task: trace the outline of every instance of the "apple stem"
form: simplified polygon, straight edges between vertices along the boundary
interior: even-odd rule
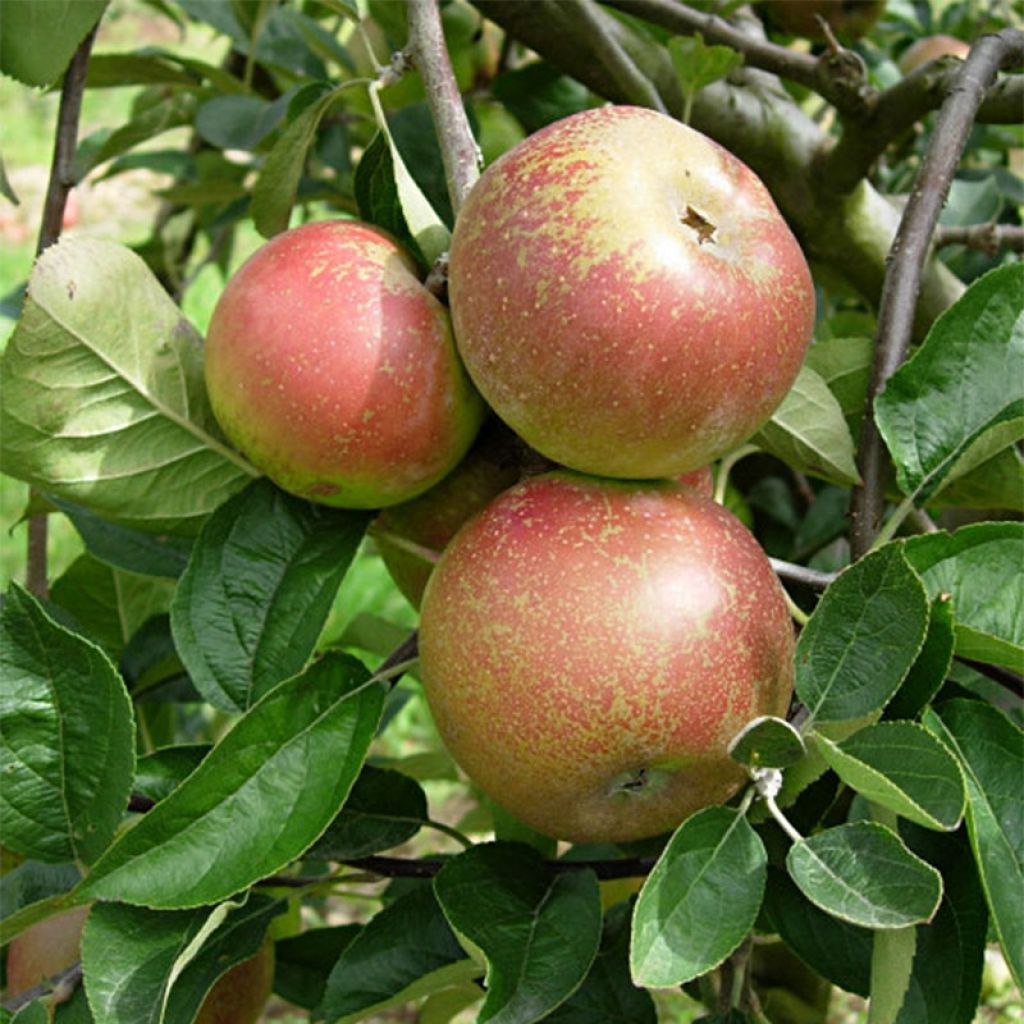
[[[442,822],[431,819],[424,822],[426,826],[434,829],[454,839],[464,847],[468,849],[474,845],[473,841],[457,829]]]
[[[803,837],[788,820],[779,808],[773,796],[765,796],[763,799],[773,817],[790,839],[794,842],[803,842]]]
[[[788,610],[791,617],[801,628],[806,626],[809,620],[809,615],[800,608],[784,588],[782,588],[784,599]]]
[[[375,526],[371,532],[372,536],[377,539],[382,540],[407,553],[432,565],[440,559],[440,552],[417,543],[388,530]]]
[[[729,475],[735,464],[748,455],[756,453],[760,450],[755,444],[745,444],[721,459],[716,477],[713,500],[720,505],[724,504]]]

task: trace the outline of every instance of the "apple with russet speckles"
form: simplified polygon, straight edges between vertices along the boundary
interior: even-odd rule
[[[409,500],[443,478],[463,457],[484,418],[484,406],[462,367],[453,342],[448,311],[424,286],[414,262],[389,235],[375,227],[353,221],[336,220],[310,223],[282,233],[254,253],[229,280],[216,305],[205,342],[205,379],[213,411],[226,436],[246,457],[284,490],[323,504],[348,508],[376,508]]]
[[[578,842],[622,842],[666,832],[696,810],[730,798],[747,776],[728,754],[729,741],[755,716],[787,714],[792,689],[794,633],[780,585],[755,538],[725,509],[686,486],[668,481],[619,482],[560,471],[529,478],[501,494],[456,534],[433,570],[422,601],[419,647],[423,688],[440,733],[454,759],[491,798],[541,833]]]
[[[51,980],[62,973],[79,959],[82,934],[91,906],[74,908],[39,922],[15,937],[8,947],[6,966],[6,997],[15,997]],[[273,981],[274,947],[272,940],[266,938],[253,956],[232,966],[215,983],[207,993],[193,1024],[256,1024],[271,993]]]
[[[815,306],[813,285],[804,254],[764,185],[746,165],[706,136],[665,115],[637,107],[611,106],[576,114],[542,129],[503,155],[482,174],[460,211],[451,242],[449,296],[457,344],[471,377],[491,407],[528,444],[556,463],[597,475],[631,479],[671,477],[704,466],[746,441],[768,418],[792,385],[811,337]]]

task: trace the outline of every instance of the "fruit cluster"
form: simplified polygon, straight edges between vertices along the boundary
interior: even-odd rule
[[[375,527],[384,556],[407,597],[422,604],[420,651],[424,689],[443,738],[467,774],[510,812],[545,833],[578,841],[622,841],[664,832],[699,807],[728,798],[743,779],[727,755],[728,742],[753,716],[786,713],[792,684],[792,631],[782,593],[764,554],[743,526],[691,482],[707,487],[709,463],[746,441],[771,415],[797,374],[813,326],[814,292],[803,253],[758,177],[724,148],[672,119],[640,108],[606,106],[559,121],[517,145],[487,169],[460,212],[450,247],[449,311],[429,293],[396,243],[376,228],[349,221],[317,222],[283,233],[255,254],[228,283],[215,312],[207,340],[206,377],[213,408],[228,438],[284,489],[342,508],[384,508]],[[520,479],[522,450],[532,450],[559,468]],[[511,430],[490,426],[466,456],[489,408]]]

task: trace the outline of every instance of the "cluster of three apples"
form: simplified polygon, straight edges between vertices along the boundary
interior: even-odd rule
[[[665,831],[701,806],[727,798],[743,779],[727,755],[728,742],[750,717],[786,712],[792,683],[792,630],[779,586],[757,541],[726,511],[676,478],[705,466],[751,436],[779,403],[797,374],[813,326],[813,290],[806,260],[764,186],[751,170],[713,141],[665,116],[633,107],[603,107],[557,122],[521,143],[487,169],[459,213],[451,246],[448,311],[424,287],[413,263],[377,228],[346,221],[314,223],[283,234],[259,251],[228,284],[213,316],[207,343],[206,376],[214,411],[229,438],[287,491],[343,507],[392,507],[429,489],[461,461],[489,407],[528,445],[565,469],[512,482],[498,473],[435,567],[424,594],[420,635],[422,679],[440,733],[467,774],[508,810],[543,832],[578,841],[622,841]]]

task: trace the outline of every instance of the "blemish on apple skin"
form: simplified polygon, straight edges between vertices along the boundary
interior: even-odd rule
[[[311,496],[318,497],[324,497],[331,496],[337,493],[339,489],[337,485],[323,482],[316,484],[309,488],[307,493]]]
[[[706,242],[716,242],[713,236],[717,226],[695,210],[692,206],[688,205],[686,209],[685,215],[680,216],[680,223],[690,228],[697,234],[699,247]]]

